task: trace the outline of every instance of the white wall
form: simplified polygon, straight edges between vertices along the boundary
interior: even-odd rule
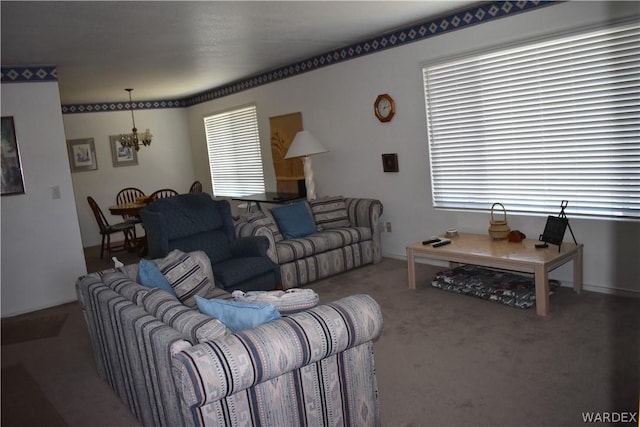
[[[486,233],[489,221],[488,213],[469,213],[434,210],[431,204],[429,166],[426,137],[425,111],[420,63],[528,40],[638,14],[636,2],[569,2],[502,19],[331,66],[189,108],[189,126],[196,176],[207,176],[206,145],[202,120],[203,115],[250,103],[257,105],[268,189],[275,190],[275,182],[269,146],[269,117],[301,111],[305,129],[314,133],[331,152],[313,157],[317,194],[371,197],[380,199],[384,205],[384,219],[392,222],[393,232],[383,234],[383,255],[404,258],[406,245],[451,227],[468,232]],[[607,292],[614,289],[640,292],[640,224],[636,222],[617,222],[601,220],[571,219],[571,225],[578,241],[585,244],[585,288]],[[373,116],[373,102],[379,93],[389,93],[396,101],[396,114],[390,123],[382,124]],[[544,230],[544,217],[509,215],[511,229],[519,229],[529,237],[536,238]],[[381,165],[381,153],[398,153],[400,173],[383,173]],[[571,266],[564,266],[552,273],[552,277],[566,281],[571,279]],[[564,240],[572,240],[568,232]]]
[[[76,300],[75,285],[77,277],[86,273],[72,184],[66,152],[65,138],[60,109],[60,100],[57,82],[1,84],[2,116],[13,116],[24,176],[25,194],[2,197],[1,204],[1,309],[3,317],[22,313]],[[52,186],[59,186],[61,199],[52,199]]]
[[[205,191],[211,193],[206,144],[202,119],[205,115],[252,103],[257,104],[267,189],[276,189],[269,142],[269,117],[301,111],[305,129],[312,131],[331,151],[313,158],[318,194],[339,194],[380,198],[384,204],[385,218],[393,223],[393,232],[383,234],[384,256],[403,258],[406,244],[454,226],[464,231],[485,233],[488,225],[488,213],[466,213],[434,210],[431,205],[424,102],[420,67],[421,63],[533,39],[638,14],[636,2],[591,2],[576,1],[558,4],[355,59],[185,109],[136,111],[136,119],[140,128],[150,127],[155,136],[152,146],[139,151],[139,166],[112,168],[107,136],[121,132],[130,126],[128,112],[116,112],[63,115],[67,139],[95,137],[99,170],[72,174],[83,246],[99,244],[97,229],[86,202],[86,195],[92,195],[104,208],[113,203],[117,191],[124,186],[135,185],[148,192],[164,186],[186,189],[195,178],[203,182]],[[637,222],[620,222],[572,218],[571,223],[578,241],[585,244],[585,288],[605,291],[624,289],[640,292],[640,267],[637,244],[640,239],[640,227]],[[373,102],[379,93],[388,93],[396,100],[396,115],[390,123],[380,124],[373,115]],[[510,215],[509,224],[535,239],[544,227],[544,217]],[[382,173],[380,154],[398,152],[400,173]],[[570,281],[570,265],[552,272],[552,277]]]
[[[99,228],[87,202],[87,196],[92,196],[102,209],[110,223],[122,222],[122,217],[109,215],[108,207],[115,204],[115,199],[119,190],[126,187],[136,187],[149,194],[156,190],[164,188],[172,188],[181,193],[188,192],[190,186],[195,179],[193,172],[191,149],[189,141],[185,109],[164,109],[160,110],[141,110],[135,112],[136,123],[139,129],[149,128],[154,136],[150,147],[141,147],[138,153],[138,165],[113,167],[109,135],[116,135],[131,130],[131,113],[126,111],[100,113],[68,114],[63,116],[67,139],[94,138],[98,170],[76,172],[71,175],[72,179],[83,246],[88,247],[100,244]]]

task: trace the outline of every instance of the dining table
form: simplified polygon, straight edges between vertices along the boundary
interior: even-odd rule
[[[109,206],[109,211],[112,215],[123,216],[133,216],[138,217],[139,212],[147,206],[150,201],[151,200],[145,199],[134,202],[126,203]],[[137,250],[141,257],[147,255],[148,249],[146,235],[137,239],[134,245],[130,246],[132,251]]]
[[[148,204],[145,202],[132,202],[128,203],[113,205],[109,207],[109,210],[112,215],[116,215],[120,216],[122,215],[133,216],[137,216],[140,210],[144,209]]]

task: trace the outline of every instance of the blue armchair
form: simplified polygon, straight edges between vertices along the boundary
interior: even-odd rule
[[[150,259],[166,256],[173,248],[187,252],[198,250],[204,251],[210,259],[215,280],[215,285],[230,292],[234,290],[273,290],[281,281],[279,266],[268,258],[269,240],[263,236],[236,239],[229,202],[225,201],[215,201],[206,193],[191,193],[156,200],[139,212],[145,228]]]

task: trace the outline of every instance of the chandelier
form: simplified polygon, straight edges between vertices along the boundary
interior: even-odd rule
[[[153,137],[148,128],[143,132],[139,134],[136,127],[131,93],[134,89],[130,88],[124,89],[129,92],[129,107],[130,107],[133,125],[132,132],[120,135],[120,143],[122,147],[133,147],[138,152],[141,143],[144,146],[149,146]]]

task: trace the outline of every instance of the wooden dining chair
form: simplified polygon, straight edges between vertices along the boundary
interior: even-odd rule
[[[151,194],[151,200],[155,200],[175,196],[179,194],[176,190],[170,189],[161,189],[156,191]]]
[[[91,196],[87,196],[87,200],[92,210],[99,227],[100,233],[102,237],[101,242],[101,247],[100,258],[103,259],[104,252],[107,251],[107,260],[111,260],[111,253],[122,251],[129,249],[131,242],[135,242],[137,238],[135,224],[133,223],[124,222],[111,225],[107,220],[104,214],[98,204]],[[124,241],[120,242],[111,242],[111,234],[122,232],[124,236]]]
[[[202,192],[202,184],[201,182],[196,180],[191,186],[189,190],[189,193],[198,193]]]
[[[143,191],[137,188],[133,187],[128,187],[121,190],[117,193],[116,200],[116,204],[120,205],[124,204],[133,203],[137,202],[140,197],[144,197],[145,195]],[[134,215],[127,214],[123,214],[122,217],[125,222],[130,222],[136,224],[141,223],[140,218]]]

